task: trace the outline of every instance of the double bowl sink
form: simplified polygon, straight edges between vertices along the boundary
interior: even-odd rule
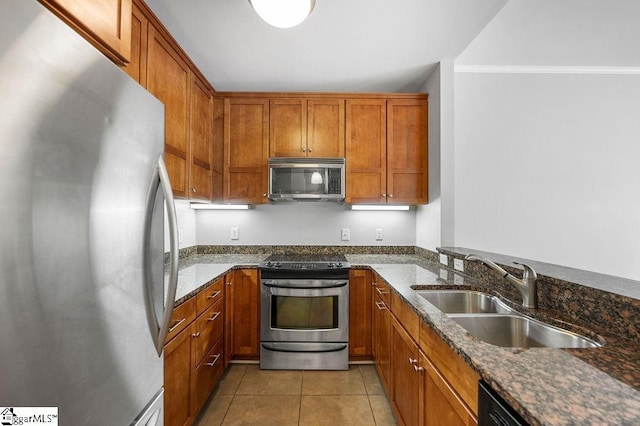
[[[440,310],[465,329],[478,340],[498,346],[523,348],[538,347],[569,348],[596,348],[603,345],[589,338],[551,325],[524,315],[504,304],[498,297],[477,291],[467,290],[417,290],[416,293]]]

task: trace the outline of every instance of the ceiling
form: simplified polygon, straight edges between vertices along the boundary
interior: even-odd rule
[[[271,27],[260,19],[246,0],[146,0],[147,4],[161,20],[217,91],[262,91],[417,92],[440,60],[455,59],[493,18],[509,0],[317,0],[315,9],[308,19],[296,28],[284,29]]]

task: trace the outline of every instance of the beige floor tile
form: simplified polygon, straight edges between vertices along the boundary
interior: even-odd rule
[[[237,390],[236,395],[300,395],[302,382],[302,371],[276,370],[260,370],[258,365],[249,365]]]
[[[215,393],[221,395],[234,395],[236,392],[244,376],[247,369],[247,365],[243,364],[231,364],[221,379],[219,383],[216,388]]]
[[[333,426],[342,425],[356,426],[363,425],[370,426],[375,424],[370,405],[367,396],[363,395],[336,395],[332,396],[302,396],[300,414],[300,420],[299,425],[304,426],[327,425]]]
[[[349,371],[304,371],[303,378],[302,395],[366,395],[366,391],[362,375],[358,366],[350,366]]]
[[[387,399],[384,395],[369,395],[369,400],[375,421],[376,426],[388,426],[397,424],[390,405]]]
[[[381,382],[375,367],[372,363],[371,365],[361,365],[359,366],[363,379],[367,394],[372,395],[384,395],[384,389]]]
[[[194,423],[195,426],[214,426],[221,425],[229,407],[233,399],[233,395],[224,395],[218,394],[208,399],[202,409],[198,418]]]
[[[233,400],[224,419],[223,426],[240,425],[256,425],[267,426],[272,425],[276,426],[298,425],[300,401],[300,396],[248,395],[236,395]]]

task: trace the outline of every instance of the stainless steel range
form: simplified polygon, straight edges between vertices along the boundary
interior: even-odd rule
[[[348,283],[350,265],[343,255],[329,257],[274,255],[259,265],[261,272],[261,332],[260,369],[271,369],[348,370],[349,304]]]

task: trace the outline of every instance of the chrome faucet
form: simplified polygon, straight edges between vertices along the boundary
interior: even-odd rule
[[[465,255],[465,260],[477,260],[499,273],[516,287],[521,293],[523,301],[522,305],[523,307],[537,309],[537,300],[536,285],[537,275],[534,269],[528,265],[517,262],[512,263],[522,266],[524,269],[523,278],[519,279],[509,273],[495,263],[491,261],[474,254]]]

